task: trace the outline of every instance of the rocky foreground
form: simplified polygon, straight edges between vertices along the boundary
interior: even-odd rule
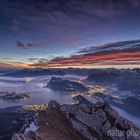
[[[95,104],[93,104],[81,96],[78,96],[73,100],[77,102],[76,104],[68,105],[61,105],[55,101],[50,101],[47,109],[39,112],[35,115],[30,123],[24,126],[20,132],[20,133],[16,134],[15,133],[11,140],[139,140],[140,136],[139,129],[136,127],[130,122],[122,117],[108,104],[99,102]]]

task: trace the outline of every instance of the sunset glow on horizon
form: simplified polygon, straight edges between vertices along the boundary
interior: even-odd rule
[[[107,0],[106,2],[101,0],[69,0],[71,1],[61,0],[48,1],[42,0],[37,1],[31,0],[12,0],[14,1],[6,0],[0,0],[0,68],[66,68],[70,67],[79,68],[105,68],[109,67],[122,68],[134,68],[140,67],[140,27],[139,29],[140,21],[140,1],[136,0],[128,0],[124,1],[118,0]]]

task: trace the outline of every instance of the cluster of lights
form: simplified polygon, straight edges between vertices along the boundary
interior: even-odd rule
[[[88,91],[86,92],[81,92],[83,93],[79,92],[74,92],[74,91],[69,94],[73,97],[79,95],[87,96],[91,96],[92,94],[100,92],[101,93],[105,93],[106,89],[104,87],[100,86],[88,86]]]
[[[46,110],[47,106],[46,104],[37,104],[35,105],[25,105],[24,104],[23,109],[27,110],[36,111],[36,112],[39,111]]]

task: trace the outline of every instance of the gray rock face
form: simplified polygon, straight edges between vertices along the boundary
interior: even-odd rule
[[[82,102],[81,104],[80,100],[78,104],[68,105],[61,105],[61,106],[55,101],[51,101],[48,106],[48,107],[49,108],[42,112],[39,112],[37,116],[33,119],[32,125],[33,123],[35,124],[37,129],[35,131],[29,132],[27,132],[31,135],[27,135],[27,133],[23,132],[24,133],[14,135],[12,140],[20,140],[20,138],[23,138],[23,140],[28,140],[32,139],[37,140],[45,140],[43,139],[52,140],[105,140],[140,140],[140,136],[139,129],[132,124],[132,123],[120,116],[118,112],[113,109],[109,104],[105,103],[101,103],[99,102],[95,104],[89,103],[89,104]]]
[[[73,101],[77,104],[83,104],[87,105],[92,104],[90,101],[86,100],[83,96],[79,95],[74,97],[73,96]]]
[[[91,105],[92,104],[86,105],[80,100],[78,105],[67,105],[63,106],[62,109],[65,113],[65,111],[70,113],[68,114],[74,114],[72,115],[67,115],[71,121],[74,127],[77,119],[80,125],[81,124],[85,125],[85,127],[82,127],[82,129],[85,128],[85,130],[80,131],[82,132],[86,132],[86,134],[90,135],[91,131],[88,130],[91,130],[95,133],[88,139],[94,139],[94,138],[103,140],[112,139],[114,140],[119,139],[140,139],[139,137],[140,135],[139,129],[135,127],[132,123],[120,116],[118,112],[113,109],[109,104],[105,103],[98,102],[98,103]],[[81,130],[81,129],[80,127],[79,130]]]
[[[53,101],[50,101],[48,105],[48,109],[51,109],[49,110],[54,109],[60,109],[60,107],[59,103],[56,103],[58,102],[51,100]]]

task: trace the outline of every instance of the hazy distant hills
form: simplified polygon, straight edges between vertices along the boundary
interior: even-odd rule
[[[62,91],[69,92],[73,91],[76,92],[84,92],[88,90],[83,84],[76,82],[68,80],[64,80],[60,78],[58,78],[52,77],[48,84],[47,83],[47,87],[48,87],[54,90],[64,92]]]
[[[11,73],[16,72],[21,70],[22,69],[18,69],[8,68],[0,68],[0,75],[7,73]]]
[[[38,68],[40,69],[36,68],[38,69],[0,69],[0,73],[4,75],[3,76],[19,77],[37,76],[46,75],[63,75],[68,74],[83,75],[87,75],[91,74],[93,70],[92,69],[88,69],[72,68],[61,68],[63,69],[57,68],[44,69]]]
[[[106,78],[112,77],[113,75],[117,77],[118,73],[119,75],[122,74],[122,75],[124,74],[126,75],[131,73],[135,73],[140,74],[140,70],[139,68],[131,69],[117,69],[113,68],[101,69],[94,69],[78,68],[61,68],[63,69],[58,68],[54,68],[44,69],[39,68],[35,69],[0,69],[0,74],[1,72],[2,76],[21,77],[35,76],[52,75],[64,75],[69,74],[88,76],[88,80],[92,80],[92,77],[96,76],[97,78],[97,75],[100,79],[98,80],[101,80],[102,75],[104,79],[104,76],[106,76]]]
[[[108,69],[104,70],[101,70],[95,71],[90,75],[87,77],[86,81],[98,84],[105,85],[109,85],[116,84],[119,89],[122,90],[131,90],[129,91],[140,93],[140,70],[138,69],[131,69],[133,70],[129,69],[122,70],[112,69]]]
[[[56,70],[44,69],[22,69],[22,70],[10,72],[8,72],[2,75],[4,76],[19,77],[27,77],[30,76],[28,77],[36,76],[51,75],[65,75],[65,72],[60,69]]]

